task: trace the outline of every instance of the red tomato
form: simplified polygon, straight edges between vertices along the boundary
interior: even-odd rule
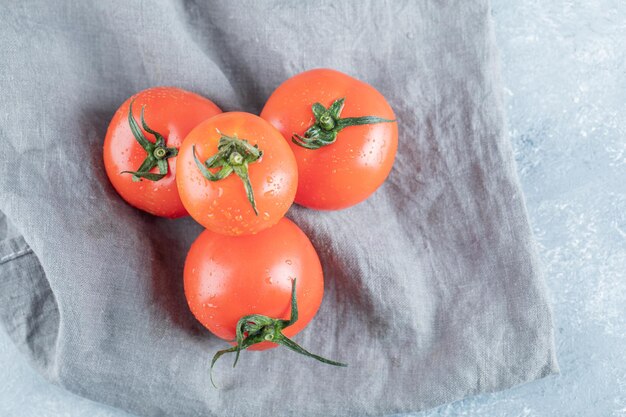
[[[176,153],[187,134],[199,123],[222,112],[213,102],[196,94],[181,89],[170,87],[157,87],[142,91],[125,101],[113,116],[104,141],[104,163],[107,174],[113,186],[123,199],[133,206],[154,215],[171,218],[175,218],[187,215],[178,193],[176,185]],[[143,108],[145,119],[145,123],[149,131],[142,127],[141,116]],[[151,166],[155,167],[136,175],[132,173]],[[140,143],[135,135],[141,135],[147,142]],[[129,119],[129,111],[132,103],[132,120]],[[156,138],[162,136],[162,143]],[[138,128],[133,133],[132,127]],[[134,120],[135,126],[131,126]]]
[[[199,125],[188,135],[179,152],[177,185],[183,204],[193,218],[208,229],[225,235],[253,234],[272,226],[282,218],[293,202],[297,185],[297,168],[295,159],[289,147],[276,129],[258,116],[241,112],[228,112],[215,117]]]
[[[298,319],[296,323],[284,329],[284,335],[290,337],[302,330],[315,315],[321,303],[323,294],[323,273],[317,253],[306,235],[290,220],[282,218],[275,226],[254,235],[236,236],[226,236],[205,230],[192,245],[187,257],[184,270],[184,288],[188,304],[195,317],[216,336],[229,341],[235,340],[237,323],[242,317],[252,314],[264,315],[271,318],[288,320],[290,316],[292,280],[297,279],[296,288]],[[275,347],[275,343],[263,342],[252,347],[259,350]]]
[[[384,97],[370,85],[337,71],[326,69],[316,69],[299,74],[287,80],[275,90],[268,100],[260,116],[268,121],[280,131],[289,144],[297,160],[299,181],[295,202],[310,208],[330,210],[342,209],[361,202],[369,196],[384,182],[393,165],[398,141],[398,132],[394,113]]]

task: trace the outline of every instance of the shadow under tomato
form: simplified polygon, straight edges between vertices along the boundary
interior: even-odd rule
[[[349,317],[360,324],[354,326],[366,332],[372,337],[385,335],[389,327],[388,319],[386,315],[375,302],[368,286],[363,284],[365,277],[361,266],[352,258],[353,254],[346,248],[337,245],[337,241],[330,236],[336,235],[334,229],[333,220],[328,219],[338,216],[332,212],[315,211],[294,205],[289,212],[289,216],[307,235],[315,247],[324,271],[324,300],[318,314],[325,315],[327,319],[323,326],[337,328],[337,337],[348,339],[345,334],[341,334],[341,324]],[[317,322],[323,321],[318,317]]]
[[[152,236],[150,240],[152,258],[151,267],[152,271],[151,275],[152,279],[151,286],[153,299],[157,302],[157,307],[165,311],[172,322],[193,336],[201,335],[205,336],[211,334],[195,318],[188,307],[185,296],[183,274],[185,258],[191,244],[202,231],[202,227],[195,223],[190,217],[174,220],[158,218],[145,214],[150,217],[147,221]]]

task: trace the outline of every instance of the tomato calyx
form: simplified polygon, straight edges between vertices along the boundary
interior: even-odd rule
[[[328,108],[317,102],[312,105],[312,109],[315,119],[315,123],[306,130],[303,136],[293,133],[292,138],[292,142],[302,147],[313,150],[332,144],[336,141],[338,133],[345,128],[351,126],[382,123],[389,123],[397,121],[373,116],[368,116],[344,118],[340,117],[342,111],[345,104],[345,98],[335,100]]]
[[[146,152],[147,156],[140,166],[136,171],[124,171],[120,172],[132,174],[132,182],[140,181],[144,178],[153,181],[158,181],[167,175],[169,169],[167,159],[178,155],[178,149],[171,147],[167,147],[163,135],[151,129],[145,121],[144,116],[145,106],[142,106],[140,119],[143,129],[155,137],[155,143],[149,141],[144,135],[132,114],[132,106],[135,100],[131,100],[129,107],[128,120],[131,131],[135,139]],[[149,171],[158,166],[159,173],[152,173]]]
[[[218,152],[210,157],[203,164],[198,158],[196,152],[195,145],[192,146],[194,161],[205,179],[213,182],[221,180],[229,176],[234,172],[242,181],[249,201],[256,215],[258,215],[254,194],[249,178],[248,165],[257,161],[262,157],[263,153],[258,147],[258,145],[251,146],[247,140],[238,138],[236,135],[230,137],[218,130],[216,131],[221,135],[218,145]],[[216,169],[220,169],[214,173],[208,169]]]
[[[214,356],[211,363],[210,374],[211,381],[214,387],[216,387],[213,380],[212,371],[217,360],[224,354],[235,352],[236,356],[233,365],[233,369],[236,365],[241,351],[246,349],[255,344],[267,341],[279,344],[295,352],[317,360],[326,364],[343,367],[348,366],[346,364],[330,360],[309,352],[292,340],[286,337],[282,332],[283,329],[297,322],[298,318],[298,311],[296,295],[296,279],[292,279],[291,304],[291,314],[289,320],[274,319],[263,315],[257,314],[247,315],[243,317],[238,321],[236,329],[236,340],[237,345],[230,348],[218,351]]]

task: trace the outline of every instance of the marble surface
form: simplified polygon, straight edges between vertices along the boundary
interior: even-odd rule
[[[498,393],[473,397],[409,417],[461,416],[501,416],[505,417],[542,416],[626,417],[626,47],[626,2],[619,0],[574,1],[492,0],[496,35],[499,44],[509,131],[555,315],[556,337],[561,374]],[[0,330],[0,416],[23,417],[121,417],[129,414],[78,397],[48,383],[32,369]]]

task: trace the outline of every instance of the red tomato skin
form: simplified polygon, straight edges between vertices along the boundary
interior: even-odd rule
[[[241,317],[251,314],[260,314],[279,319],[290,319],[292,279],[296,278],[296,292],[299,314],[298,322],[284,329],[285,336],[290,337],[301,331],[315,315],[321,303],[324,289],[322,268],[317,254],[309,239],[299,227],[286,218],[282,218],[276,225],[254,235],[236,236],[225,236],[206,230],[192,244],[185,263],[184,274],[184,290],[189,307],[197,320],[218,337],[230,341],[235,338],[236,325]],[[263,342],[250,348],[254,350],[262,350],[277,346],[273,343]]]
[[[290,146],[297,160],[299,181],[295,202],[309,208],[324,210],[339,210],[355,205],[369,197],[386,179],[392,168],[398,145],[398,131],[397,122],[347,127],[339,132],[336,143],[314,150],[306,149],[293,143],[291,139],[294,133],[301,135],[315,122],[311,107],[316,101],[327,107],[337,99],[346,98],[341,117],[375,116],[395,120],[396,116],[384,97],[372,86],[340,72],[328,69],[314,69],[297,75],[287,80],[272,93],[261,113],[261,117],[268,121],[280,131]]]
[[[128,121],[128,111],[131,100],[135,99],[133,106],[133,115],[140,126],[141,107],[145,105],[145,119],[148,126],[163,135],[166,140],[166,146],[179,148],[187,134],[199,123],[222,112],[212,101],[191,92],[172,87],[154,87],[140,92],[125,101],[115,113],[108,128],[104,143],[104,164],[106,172],[113,186],[120,196],[132,206],[154,215],[169,218],[178,218],[188,215],[180,199],[176,184],[176,156],[168,159],[169,170],[167,175],[159,181],[144,180],[133,183],[131,174],[122,174],[121,171],[136,171],[147,155],[145,151],[132,135]],[[145,136],[150,142],[155,142],[155,137],[142,130]],[[155,167],[151,172],[159,172]]]
[[[187,136],[178,156],[178,188],[184,205],[193,218],[207,229],[226,235],[240,235],[257,233],[274,225],[282,218],[293,203],[297,187],[297,165],[292,151],[285,143],[280,133],[272,126],[258,116],[242,112],[225,112],[199,125]],[[255,214],[245,192],[243,182],[234,173],[224,179],[213,182],[206,180],[202,175],[193,158],[193,146],[195,145],[198,158],[203,162],[218,151],[217,147],[220,137],[218,130],[229,136],[237,135],[239,139],[246,139],[251,145],[258,145],[264,155],[257,161],[249,164],[249,177],[254,193],[258,214]]]

